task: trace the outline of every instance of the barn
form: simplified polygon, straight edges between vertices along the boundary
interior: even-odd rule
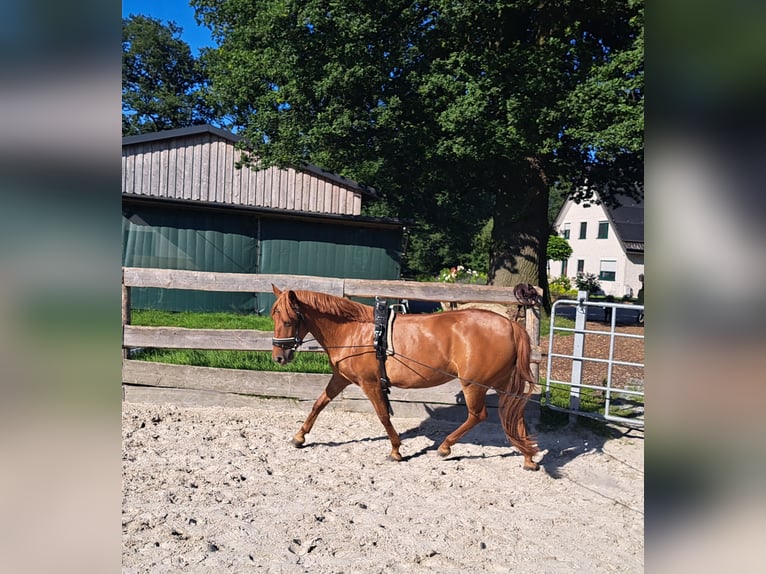
[[[306,275],[386,280],[399,278],[405,224],[398,220],[361,216],[362,202],[378,198],[376,190],[309,164],[297,169],[237,167],[240,157],[236,135],[208,124],[122,138],[122,217],[123,243],[122,262],[124,266],[222,272]],[[271,308],[272,294],[207,292],[148,288],[132,290],[132,308],[171,310],[262,312]]]

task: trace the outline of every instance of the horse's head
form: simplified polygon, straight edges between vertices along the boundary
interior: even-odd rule
[[[280,291],[276,286],[272,285],[273,291],[277,298],[270,312],[274,323],[274,330],[272,357],[274,361],[281,365],[286,365],[293,360],[295,351],[300,345],[307,332],[306,324],[300,309],[300,305],[295,294],[292,290]]]

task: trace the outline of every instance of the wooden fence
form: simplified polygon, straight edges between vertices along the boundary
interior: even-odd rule
[[[510,288],[476,285],[366,280],[287,275],[239,274],[125,267],[122,274],[122,291],[123,359],[122,378],[124,399],[134,401],[163,401],[199,405],[243,406],[254,403],[253,397],[274,397],[313,402],[327,384],[329,375],[213,368],[173,365],[129,359],[129,349],[140,347],[195,349],[270,351],[273,333],[253,330],[211,329],[192,329],[173,327],[131,326],[130,291],[132,287],[146,287],[231,292],[271,292],[273,283],[282,289],[305,289],[345,297],[402,299],[467,303],[495,303],[505,305],[519,305]],[[416,390],[392,389],[391,399],[396,414],[416,416],[434,408],[453,407],[460,402],[460,383],[456,380],[440,387]],[[533,343],[532,371],[537,378],[540,359],[539,308],[525,308],[525,325]],[[372,410],[358,386],[351,385],[332,403],[348,410]],[[496,406],[496,398],[491,394],[488,405]],[[319,347],[300,350],[323,352]]]

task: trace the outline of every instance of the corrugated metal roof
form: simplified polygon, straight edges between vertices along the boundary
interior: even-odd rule
[[[153,142],[168,139],[185,138],[207,133],[237,144],[242,138],[226,130],[207,124],[201,125],[123,137],[122,142],[123,146]],[[313,174],[378,199],[381,194],[375,189],[309,163],[304,163],[294,169]]]
[[[122,138],[122,145],[128,145],[158,141],[165,139],[181,138],[206,133],[210,133],[234,143],[238,142],[241,138],[226,130],[207,124],[147,133],[131,136],[126,136]]]

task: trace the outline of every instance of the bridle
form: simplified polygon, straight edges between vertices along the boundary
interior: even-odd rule
[[[283,349],[296,351],[303,341],[298,335],[301,327],[301,323],[306,321],[302,314],[297,308],[292,308],[297,317],[297,321],[295,327],[294,336],[290,337],[284,337],[280,338],[274,337],[272,339],[272,345]]]

